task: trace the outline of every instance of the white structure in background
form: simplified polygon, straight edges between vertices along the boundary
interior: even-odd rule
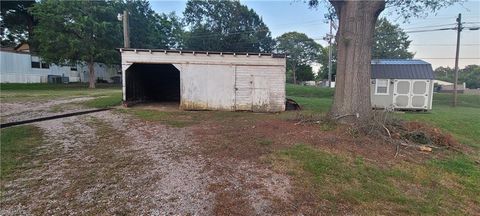
[[[0,52],[0,83],[44,83],[48,82],[49,77],[68,77],[68,82],[88,82],[89,75],[87,66],[80,64],[69,66],[64,66],[50,65],[43,63],[39,57],[31,54],[26,50],[19,51],[2,49]],[[102,63],[94,63],[96,79],[101,79],[110,82],[112,82],[117,79],[119,80],[121,71],[119,66],[108,66]]]
[[[279,112],[285,110],[285,81],[286,59],[284,54],[254,53],[210,52],[200,51],[169,50],[155,50],[122,48],[120,51],[122,56],[123,94],[123,99],[126,104],[145,101],[167,101],[179,103],[179,108],[185,110],[219,110],[236,111],[241,110],[259,112]]]
[[[446,93],[453,92],[454,88],[454,83],[440,80],[433,80],[434,84],[437,86],[436,91]],[[464,92],[466,89],[466,84],[464,81],[464,83],[457,85],[457,92],[460,93],[464,93]]]
[[[385,109],[392,108],[403,110],[432,110],[434,73],[431,64],[422,60],[414,59],[373,59],[371,62],[371,82],[370,86],[372,107]]]

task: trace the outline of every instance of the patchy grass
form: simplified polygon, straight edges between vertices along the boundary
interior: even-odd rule
[[[32,149],[38,146],[42,143],[42,131],[38,128],[34,126],[29,125],[25,126],[19,126],[1,129],[0,134],[0,141],[1,149],[0,153],[1,157],[0,161],[1,163],[1,178],[4,179],[11,173],[22,166],[30,160],[32,156]]]
[[[302,183],[301,187],[311,188],[317,203],[327,202],[327,212],[339,214],[346,210],[348,212],[355,212],[368,215],[375,214],[388,214],[394,212],[398,214],[437,214],[444,215],[473,213],[471,209],[458,207],[472,203],[478,205],[480,201],[478,195],[480,184],[479,169],[470,159],[462,157],[444,161],[436,161],[424,166],[407,163],[401,163],[397,166],[389,167],[383,167],[367,162],[361,157],[354,158],[322,151],[306,145],[302,144],[277,152],[277,160],[287,168],[286,172],[290,174],[298,182]],[[456,180],[461,182],[466,181],[460,185],[455,184]],[[469,178],[463,178],[466,174]]]
[[[310,86],[303,86],[290,84],[286,84],[286,88],[287,96],[290,97],[294,96],[298,97],[317,98],[333,98],[334,90],[335,89],[327,88],[322,88]]]
[[[30,90],[28,91],[35,90],[69,90],[84,89],[88,89],[88,83],[78,83],[62,84],[58,84],[36,83],[2,83],[0,86],[0,90],[5,91],[11,91],[11,90],[15,91]],[[96,89],[117,89],[122,87],[120,85],[108,84],[96,84]]]
[[[260,139],[257,141],[259,145],[264,146],[269,146],[273,144],[273,141],[272,140],[267,138],[262,138],[264,139]]]
[[[2,102],[25,102],[34,101],[39,102],[56,99],[63,99],[81,97],[101,97],[121,95],[121,87],[116,85],[100,85],[95,89],[89,89],[86,84],[70,84],[66,85],[62,84],[14,84],[3,83],[0,85],[1,91],[0,98]]]
[[[84,103],[87,107],[96,108],[106,108],[120,105],[122,100],[122,96],[121,92],[119,92],[108,96],[100,97],[96,98],[92,100],[87,101]]]
[[[292,99],[301,105],[303,112],[322,112],[320,113],[327,112],[330,108],[332,103],[333,93],[333,89],[323,88],[308,86],[302,86],[290,84],[286,84],[286,91],[287,97]]]
[[[140,119],[147,121],[161,122],[162,123],[174,127],[181,128],[193,125],[199,123],[200,118],[197,114],[200,112],[170,112],[145,109],[130,108],[126,109],[120,109],[119,112],[127,113],[132,115]]]
[[[408,120],[421,121],[425,121],[450,133],[458,140],[462,143],[480,149],[480,96],[476,95],[461,95],[459,100],[460,102],[458,107],[452,107],[448,104],[451,100],[451,94],[435,94],[434,99],[433,110],[426,113],[422,113],[408,112],[400,116]]]
[[[399,116],[405,119],[432,123],[433,125],[442,129],[447,132],[451,133],[461,143],[480,148],[480,116],[480,96],[476,95],[459,95],[459,103],[458,107],[451,107],[452,94],[436,93],[433,99],[433,110],[425,113],[421,112],[407,112]],[[286,88],[287,92],[287,96],[297,101],[304,109],[304,113],[325,113],[330,109],[332,102],[333,90],[331,89],[305,86],[301,86],[288,84]]]
[[[429,112],[407,112],[398,116],[407,120],[427,122],[441,129],[446,133],[451,133],[459,142],[474,147],[473,151],[465,154],[453,153],[446,157],[442,157],[415,163],[403,161],[396,165],[385,166],[375,163],[365,163],[362,159],[322,150],[308,145],[300,145],[277,152],[277,164],[287,163],[289,168],[286,172],[292,174],[299,187],[307,191],[314,191],[318,203],[327,201],[328,211],[334,214],[340,214],[344,211],[349,212],[363,212],[363,214],[388,214],[392,212],[399,214],[428,214],[442,215],[475,214],[480,211],[480,156],[477,152],[480,148],[480,95],[459,95],[459,104],[456,108],[451,107],[452,94],[435,94],[433,104],[433,110]],[[302,113],[313,114],[324,113],[330,109],[333,94],[328,94],[329,89],[287,85],[287,95],[297,101],[304,109]]]

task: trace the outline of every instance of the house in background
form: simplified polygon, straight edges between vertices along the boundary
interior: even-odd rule
[[[446,93],[452,93],[454,90],[454,83],[440,80],[434,80],[435,87],[435,91],[437,92]],[[464,93],[466,89],[466,84],[465,82],[461,84],[459,83],[457,86],[457,92],[460,93]]]
[[[432,104],[434,84],[434,73],[431,64],[422,60],[418,60],[414,59],[410,60],[388,59],[377,59],[371,61],[371,99],[372,107],[377,108],[391,108],[401,110],[428,110],[432,109]]]
[[[19,52],[30,53],[30,48],[28,43],[23,42],[21,43],[14,48],[14,51]]]
[[[88,68],[86,64],[79,64],[68,66],[50,65],[41,61],[41,58],[35,55],[31,54],[28,44],[23,43],[13,49],[3,48],[0,49],[0,83],[45,83],[52,82],[56,83],[61,82],[88,82],[89,76]],[[121,67],[117,65],[110,66],[102,63],[95,63],[94,67],[96,79],[108,82],[118,82],[121,77]]]

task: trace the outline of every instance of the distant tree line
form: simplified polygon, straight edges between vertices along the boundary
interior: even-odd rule
[[[197,0],[189,0],[181,18],[172,12],[168,14],[154,12],[148,0],[104,1],[90,1],[32,0],[30,1],[1,1],[0,39],[2,47],[13,46],[22,42],[29,42],[31,50],[39,54],[45,62],[60,64],[69,64],[85,62],[89,65],[91,77],[94,77],[93,62],[119,63],[119,54],[114,49],[122,46],[122,23],[117,20],[117,14],[129,10],[130,40],[131,47],[140,48],[180,49],[214,51],[257,52],[284,52],[288,55],[287,70],[287,82],[296,82],[327,78],[328,47],[323,47],[313,39],[302,33],[289,32],[273,39],[269,28],[255,11],[237,1]],[[393,25],[384,18],[379,20],[376,27],[375,41],[372,48],[373,58],[412,58],[414,54],[407,51],[410,44],[407,34],[397,25]],[[312,70],[311,63],[320,63],[322,66],[319,72]],[[334,45],[333,72],[335,73],[336,50]],[[90,86],[94,87],[95,81],[91,79]]]
[[[458,79],[459,83],[465,83],[467,88],[474,89],[480,88],[480,66],[478,65],[469,65],[467,66],[466,66],[462,69],[460,69],[458,75]],[[435,79],[454,83],[454,75],[455,71],[453,68],[447,67],[439,67],[434,70],[435,75]]]

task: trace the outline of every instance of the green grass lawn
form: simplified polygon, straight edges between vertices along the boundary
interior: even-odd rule
[[[334,93],[333,89],[312,87],[310,86],[301,86],[297,85],[287,84],[286,89],[287,97],[292,99],[299,103],[304,111],[310,113],[318,113],[318,112],[322,113],[327,112],[330,108],[332,103],[333,93]]]
[[[435,93],[433,100],[433,109],[428,112],[407,112],[396,116],[409,120],[427,122],[442,129],[447,132],[452,134],[461,143],[480,148],[480,96],[476,95],[459,95],[457,108],[451,107],[452,95],[443,93]],[[294,99],[302,106],[305,112],[316,113],[322,113],[327,112],[330,108],[332,103],[333,93],[332,89],[304,86],[298,86],[287,83],[287,97]]]
[[[0,161],[1,165],[1,178],[3,179],[7,178],[10,174],[30,160],[32,156],[32,150],[40,145],[42,141],[42,133],[40,129],[34,126],[27,125],[25,126],[18,126],[9,128],[5,128],[0,130],[0,153],[1,157]]]
[[[369,161],[359,156],[354,156],[326,150],[308,143],[301,143],[271,153],[275,164],[287,170],[294,180],[295,187],[304,187],[309,192],[314,193],[313,198],[326,205],[330,214],[343,214],[342,208],[347,205],[360,215],[420,215],[455,215],[474,214],[480,204],[480,153],[480,96],[460,95],[458,107],[454,108],[450,106],[451,95],[443,94],[434,94],[433,111],[425,113],[413,113],[397,114],[401,118],[418,121],[427,122],[453,135],[459,142],[474,147],[471,153],[453,153],[446,157],[427,160],[422,162],[399,161],[388,166]],[[121,98],[121,89],[108,87],[90,90],[83,86],[54,86],[52,90],[48,86],[36,85],[30,87],[22,85],[2,85],[2,103],[5,97],[13,101],[25,98],[40,100],[62,97],[92,96],[97,98],[84,104],[89,107],[105,107],[117,105]],[[32,154],[32,149],[42,143],[42,132],[32,125],[1,129],[1,174],[3,179],[27,162]],[[259,115],[242,112],[166,112],[133,108],[117,110],[147,121],[157,121],[173,127],[184,127],[198,123],[205,119],[215,119],[219,122],[252,119],[261,121],[262,118],[277,118],[276,115]],[[303,106],[303,112],[313,114],[317,113],[322,114],[330,110],[334,90],[323,88],[287,85],[287,96],[295,100]],[[270,139],[259,139],[258,144],[267,147],[274,145]],[[20,99],[16,98],[20,94]]]
[[[376,164],[364,162],[361,157],[354,158],[347,156],[324,151],[306,144],[300,144],[277,153],[277,158],[289,167],[292,174],[303,180],[298,180],[315,192],[316,197],[321,200],[327,200],[333,213],[340,213],[335,210],[340,207],[342,203],[347,203],[360,211],[360,214],[402,214],[453,215],[474,213],[477,209],[470,206],[480,206],[480,167],[477,163],[480,159],[480,95],[459,95],[458,107],[451,107],[452,94],[434,94],[433,110],[425,113],[421,112],[406,112],[396,116],[408,120],[426,122],[441,129],[447,133],[451,133],[460,143],[474,147],[472,153],[454,153],[446,158],[429,160],[423,163],[415,163],[401,162],[392,167],[381,167]],[[323,113],[329,110],[331,105],[333,92],[329,89],[312,87],[287,85],[287,96],[295,100],[305,109],[301,112],[318,113]]]
[[[121,102],[122,97],[121,88],[119,85],[105,84],[97,84],[96,89],[89,89],[87,84],[16,84],[2,83],[0,86],[1,91],[0,98],[2,102],[41,102],[56,99],[67,99],[81,97],[93,97],[95,99],[80,103],[83,105],[90,108],[104,108],[119,105]],[[63,107],[53,107],[53,109],[61,110]]]

